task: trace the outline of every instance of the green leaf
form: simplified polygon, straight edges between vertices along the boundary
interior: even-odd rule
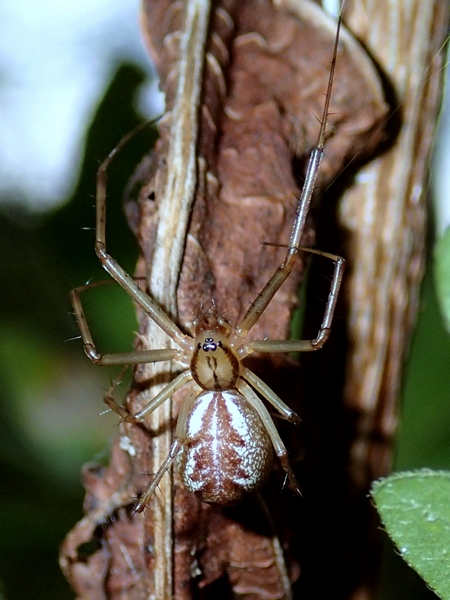
[[[408,564],[418,572],[432,589],[444,600],[450,600],[450,472],[419,470],[420,471],[398,473],[374,483],[371,493],[379,513],[389,535],[395,543],[401,555]]]
[[[437,243],[435,249],[435,272],[436,290],[441,310],[447,330],[450,331],[450,226]]]

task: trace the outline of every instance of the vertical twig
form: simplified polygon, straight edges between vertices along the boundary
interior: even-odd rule
[[[347,5],[346,18],[352,29],[365,43],[384,71],[393,90],[395,110],[387,124],[388,130],[400,126],[399,134],[392,148],[358,174],[358,185],[349,192],[341,203],[340,217],[342,225],[348,232],[348,255],[351,262],[348,279],[349,303],[349,328],[352,351],[348,364],[348,375],[345,395],[347,404],[359,412],[359,436],[353,447],[351,467],[354,479],[364,486],[375,478],[388,472],[391,462],[391,443],[396,430],[398,414],[398,398],[404,362],[418,307],[418,295],[423,272],[428,204],[427,185],[430,154],[442,93],[443,44],[446,38],[449,18],[449,4],[444,0],[406,2],[402,0],[365,1]]]
[[[398,135],[392,148],[357,174],[357,183],[340,202],[339,220],[347,235],[346,254],[350,262],[347,277],[350,353],[348,357],[344,401],[348,414],[352,414],[355,432],[349,455],[350,487],[358,489],[363,502],[371,481],[388,473],[391,468],[393,443],[398,421],[399,407],[398,403],[404,363],[418,308],[418,299],[424,264],[428,205],[427,186],[430,155],[441,98],[444,54],[442,48],[448,31],[449,5],[446,0],[415,1],[395,0],[365,0],[346,4],[345,19],[352,31],[365,44],[385,75],[394,110],[387,124],[387,131]],[[376,562],[377,544],[370,532],[371,522],[369,511],[363,511],[359,527],[365,529],[365,538],[354,554],[367,557],[362,563],[361,583],[351,597],[361,599],[373,596],[372,585],[378,571],[372,567]]]
[[[198,115],[202,85],[203,57],[209,23],[209,0],[188,0],[184,8],[184,25],[179,42],[179,52],[180,60],[177,67],[177,84],[173,104],[164,117],[170,128],[166,178],[161,199],[158,206],[158,221],[152,265],[148,267],[150,293],[174,319],[178,315],[176,295],[187,233],[187,227],[195,192],[197,177],[197,159]],[[173,493],[171,477],[164,477],[159,486],[159,493],[152,498],[154,548],[155,552],[154,579],[156,599],[171,600],[173,592]],[[157,472],[169,452],[171,442],[171,427],[172,407],[169,401],[151,413],[147,426],[152,431],[161,433],[152,437],[153,474]],[[149,320],[145,337],[152,341],[153,347],[165,347],[168,343],[167,337],[153,321]],[[146,365],[145,374],[149,381],[159,373],[167,374],[167,365]],[[144,393],[139,401],[144,405],[147,401],[148,393]],[[154,386],[151,392],[153,396],[161,387]]]

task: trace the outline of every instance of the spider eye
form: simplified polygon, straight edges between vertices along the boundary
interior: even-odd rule
[[[213,338],[207,338],[206,337],[205,342],[202,347],[205,352],[207,352],[210,350],[214,352],[217,348],[217,344],[215,343]]]
[[[222,341],[218,341],[218,345],[221,349],[223,346],[223,345]]]
[[[202,346],[202,344],[200,343],[198,343],[197,348],[200,350]]]

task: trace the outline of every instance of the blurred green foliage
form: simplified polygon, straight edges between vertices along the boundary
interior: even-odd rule
[[[0,596],[10,600],[63,600],[75,597],[58,568],[58,549],[65,535],[82,516],[83,491],[80,480],[80,468],[85,461],[107,460],[108,439],[116,432],[117,420],[110,415],[101,415],[105,408],[100,398],[116,372],[94,367],[84,355],[68,295],[71,289],[88,281],[106,278],[94,253],[95,181],[98,166],[120,139],[141,120],[133,108],[134,97],[144,75],[133,66],[125,64],[118,69],[88,130],[83,165],[78,185],[71,199],[51,214],[39,215],[25,213],[12,204],[0,215],[0,284],[2,288],[0,294],[0,411],[2,438],[0,449],[1,484],[0,493]],[[108,244],[125,268],[132,272],[137,254],[137,242],[126,224],[121,203],[123,188],[141,158],[154,144],[155,132],[150,126],[121,152],[108,175]],[[87,294],[83,297],[100,349],[113,351],[130,349],[137,325],[133,307],[127,296],[116,286],[111,285]]]
[[[434,269],[436,285],[437,295],[447,330],[450,332],[450,227],[448,227],[436,244],[434,255],[435,259],[435,265]]]
[[[83,496],[79,472],[83,462],[95,459],[107,460],[107,439],[114,434],[117,419],[104,416],[93,418],[104,410],[100,395],[108,386],[111,372],[94,366],[83,356],[80,340],[66,341],[79,335],[68,299],[70,289],[87,281],[106,278],[94,254],[94,221],[95,175],[100,162],[140,120],[133,107],[134,95],[142,80],[142,74],[130,65],[123,65],[118,70],[88,130],[82,174],[73,197],[58,210],[44,216],[23,214],[13,206],[0,219],[1,272],[0,315],[1,334],[0,343],[0,416],[2,421],[0,515],[0,578],[6,600],[66,600],[74,596],[61,574],[57,562],[58,548],[65,535],[82,515],[81,509]],[[424,283],[419,322],[407,366],[403,397],[402,422],[396,460],[396,469],[420,467],[450,468],[450,339],[444,330],[434,295],[432,278],[428,271]],[[107,235],[109,249],[131,273],[137,254],[136,241],[126,225],[121,206],[121,195],[124,185],[143,154],[154,144],[154,133],[145,131],[121,152],[109,173]],[[87,294],[84,301],[100,348],[108,351],[127,350],[130,346],[136,325],[132,306],[125,294],[114,285]],[[420,580],[390,549],[391,557],[386,566],[386,599],[423,600],[434,597]]]

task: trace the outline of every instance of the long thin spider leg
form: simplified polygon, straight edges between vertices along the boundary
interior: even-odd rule
[[[150,413],[154,410],[175,393],[175,392],[192,379],[192,374],[188,369],[180,374],[160,391],[157,395],[148,402],[146,406],[134,416],[116,402],[113,397],[113,391],[115,387],[115,380],[104,398],[104,402],[125,421],[130,423],[137,424],[141,421],[144,416]]]
[[[169,361],[180,357],[180,351],[168,348],[164,349],[133,351],[125,353],[105,354],[98,353],[91,334],[81,301],[80,294],[88,287],[95,287],[96,283],[88,286],[82,286],[71,291],[70,296],[75,313],[76,318],[83,341],[85,353],[92,362],[102,365],[133,365],[154,362]]]
[[[253,327],[272,299],[275,294],[291,272],[299,251],[299,246],[315,185],[324,150],[326,128],[335,69],[341,22],[341,18],[339,17],[335,42],[330,69],[330,74],[317,145],[312,151],[308,163],[304,183],[298,204],[294,225],[292,230],[288,248],[284,262],[278,268],[252,304],[237,328],[237,333],[242,340],[249,330]]]
[[[277,409],[279,413],[289,421],[295,423],[300,423],[301,421],[300,417],[274,393],[269,386],[254,373],[250,369],[243,367],[241,370],[241,377],[244,379],[253,387],[269,402]]]
[[[129,140],[134,132],[130,132],[110,153],[100,166],[97,173],[96,212],[96,238],[95,251],[102,265],[111,276],[175,343],[187,350],[191,349],[192,339],[184,334],[156,302],[147,294],[141,290],[130,275],[120,266],[118,262],[107,253],[106,248],[106,193],[107,169],[118,150]]]
[[[297,495],[302,495],[301,490],[294,473],[289,463],[288,454],[285,446],[267,409],[261,400],[251,388],[243,379],[239,379],[236,385],[237,388],[257,412],[270,437],[280,463],[288,478],[290,485]]]
[[[192,379],[192,373],[189,369],[181,373],[158,393],[155,397],[136,414],[134,418],[139,421],[146,415],[150,413],[154,410],[175,393],[179,389],[186,384]]]
[[[135,507],[135,512],[142,512],[159,483],[164,475],[169,469],[179,453],[186,438],[186,426],[187,418],[191,409],[192,403],[195,398],[195,390],[193,390],[184,401],[181,406],[177,421],[175,433],[169,452],[158,471],[153,478],[149,486],[141,496]]]
[[[139,499],[134,509],[137,512],[142,512],[159,483],[172,464],[180,450],[182,445],[180,441],[175,438],[172,443],[169,452],[158,471],[153,478],[149,486]]]
[[[305,249],[305,251],[324,256],[333,260],[335,264],[332,280],[323,318],[322,323],[316,338],[309,340],[254,340],[239,348],[239,354],[242,358],[255,351],[269,353],[275,353],[313,351],[321,348],[329,337],[331,330],[331,325],[343,276],[346,261],[342,257],[324,252],[310,249]]]
[[[114,394],[115,390],[118,385],[122,380],[124,374],[128,368],[126,365],[121,371],[117,377],[113,380],[106,394],[103,399],[106,405],[117,414],[119,415],[122,421],[130,423],[137,423],[133,416],[128,412],[126,408],[118,404],[114,398]]]

